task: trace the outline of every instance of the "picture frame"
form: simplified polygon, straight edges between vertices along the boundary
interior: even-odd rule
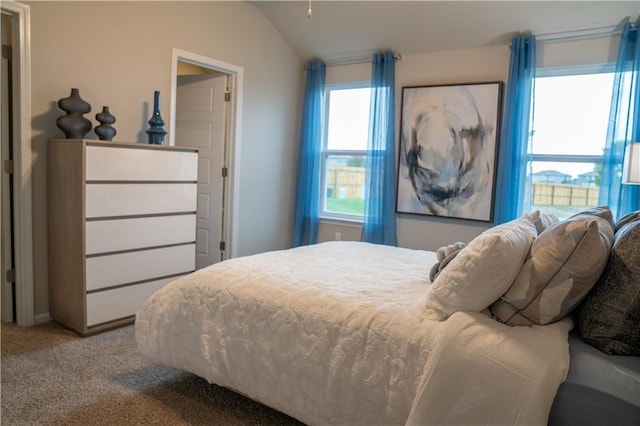
[[[497,161],[497,154],[501,116],[503,83],[499,81],[437,85],[409,86],[402,87],[401,122],[399,148],[396,211],[402,213],[452,218],[488,222],[492,222]]]

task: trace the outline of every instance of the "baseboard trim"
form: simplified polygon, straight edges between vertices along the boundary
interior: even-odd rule
[[[47,312],[48,313],[36,314],[34,318],[34,323],[37,324],[42,324],[51,321],[52,319],[49,313]]]

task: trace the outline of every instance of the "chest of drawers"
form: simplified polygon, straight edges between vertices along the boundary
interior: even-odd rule
[[[88,335],[133,322],[135,313],[151,294],[179,276],[192,272],[195,268],[197,173],[198,154],[196,150],[148,145],[80,140],[51,140],[48,145],[48,214],[49,296],[50,314],[53,319],[82,335]]]

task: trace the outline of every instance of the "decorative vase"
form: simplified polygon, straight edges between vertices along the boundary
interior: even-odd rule
[[[148,133],[149,144],[162,145],[164,141],[164,137],[167,133],[163,127],[165,123],[160,114],[160,91],[154,91],[154,107],[153,114],[151,118],[148,122],[151,128],[146,131],[147,135]]]
[[[82,139],[92,128],[92,123],[82,115],[91,111],[91,105],[82,99],[79,94],[79,89],[72,87],[70,96],[59,100],[57,105],[60,109],[66,112],[66,115],[58,117],[56,124],[64,133],[67,139]]]
[[[96,120],[101,124],[95,127],[94,131],[101,141],[102,140],[111,141],[117,132],[112,126],[116,121],[115,117],[110,113],[108,106],[103,106],[102,112],[95,115]]]

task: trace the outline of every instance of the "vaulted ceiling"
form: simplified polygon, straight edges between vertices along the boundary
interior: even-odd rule
[[[635,20],[640,14],[640,1],[417,1],[333,1],[311,0],[312,18],[307,18],[308,0],[292,1],[252,1],[278,29],[302,58],[320,57],[326,60],[337,60],[354,57],[382,49],[390,49],[397,53],[406,54],[424,53],[432,51],[479,47],[506,43],[516,32],[530,31],[536,34],[546,34],[619,25],[626,16]]]

